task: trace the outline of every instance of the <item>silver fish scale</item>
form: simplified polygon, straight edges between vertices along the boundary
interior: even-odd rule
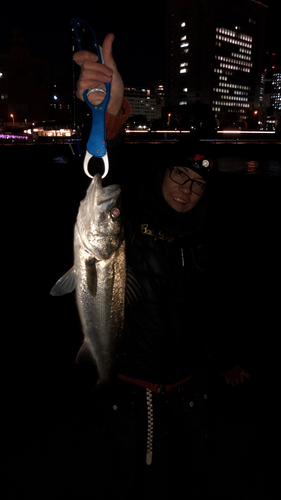
[[[98,374],[98,384],[102,384],[110,379],[117,353],[119,340],[122,333],[124,318],[126,278],[125,246],[124,235],[120,216],[121,210],[120,186],[114,185],[102,188],[101,176],[97,174],[93,179],[87,191],[85,199],[80,203],[74,234],[74,266],[58,280],[51,291],[52,295],[59,296],[76,290],[77,305],[84,335],[84,342],[77,356],[77,362],[85,360],[94,360],[97,366]]]
[[[113,367],[117,352],[119,340],[122,333],[124,317],[126,273],[125,256],[125,244],[124,240],[117,251],[107,260],[87,262],[81,255],[82,248],[78,254],[79,266],[77,275],[76,294],[78,308],[87,347],[96,362],[99,376],[99,383],[102,383],[110,379],[111,371]],[[82,351],[86,348],[84,344]]]
[[[109,380],[117,353],[118,343],[122,333],[124,318],[126,273],[124,232],[121,223],[121,218],[116,219],[111,217],[111,209],[120,206],[120,186],[111,186],[102,189],[100,177],[94,178],[80,207],[75,228],[74,249],[76,280],[76,292],[77,304],[84,334],[84,343],[78,354],[77,359],[87,354],[91,354],[96,363],[99,376],[98,384]]]

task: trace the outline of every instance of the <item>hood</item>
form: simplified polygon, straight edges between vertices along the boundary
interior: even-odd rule
[[[153,166],[146,174],[140,196],[140,209],[142,214],[146,213],[151,221],[152,218],[156,228],[163,230],[176,238],[182,238],[186,236],[195,236],[203,232],[207,224],[208,206],[209,195],[204,196],[200,200],[190,211],[183,213],[177,211],[170,206],[165,199],[162,193],[162,184],[165,171],[165,167],[161,166]]]

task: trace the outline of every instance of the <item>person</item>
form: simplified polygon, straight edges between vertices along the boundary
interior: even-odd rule
[[[200,151],[186,150],[186,145],[177,144],[152,168],[145,165],[139,170],[136,182],[123,182],[122,189],[127,265],[139,285],[140,296],[136,301],[126,304],[124,329],[118,355],[116,377],[110,389],[99,393],[98,400],[104,434],[106,455],[105,459],[109,473],[105,496],[111,494],[120,499],[162,499],[182,496],[183,490],[190,499],[208,498],[207,471],[210,449],[208,422],[208,410],[211,398],[210,377],[213,361],[218,359],[209,324],[213,315],[212,287],[208,276],[209,238],[209,201],[215,179],[215,163]],[[109,155],[118,141],[131,111],[130,103],[124,98],[124,86],[112,54],[113,34],[107,34],[103,44],[104,65],[99,63],[95,54],[83,51],[74,54],[74,61],[81,67],[77,88],[77,97],[83,100],[83,91],[111,81],[111,96],[107,111],[106,124]],[[228,352],[222,363],[216,365],[228,384],[235,386],[250,375],[232,360],[232,354]],[[115,160],[104,182],[111,183],[116,174]],[[98,103],[102,100],[100,94],[91,94],[91,102]]]

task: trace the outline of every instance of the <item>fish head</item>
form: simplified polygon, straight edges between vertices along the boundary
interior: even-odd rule
[[[100,260],[107,258],[115,250],[119,247],[120,243],[123,239],[123,230],[121,216],[121,190],[118,184],[102,187],[101,174],[96,174],[90,184],[85,198],[81,203],[77,219],[78,231],[84,246]]]

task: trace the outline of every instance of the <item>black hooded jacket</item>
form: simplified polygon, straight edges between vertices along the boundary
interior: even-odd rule
[[[137,300],[127,304],[125,312],[125,325],[119,353],[119,372],[124,376],[160,384],[172,384],[195,373],[203,367],[206,361],[206,350],[208,346],[208,302],[206,282],[206,276],[208,256],[207,229],[208,197],[203,197],[191,211],[181,214],[169,206],[162,194],[163,168],[153,167],[149,172],[137,196],[126,198],[126,188],[123,189],[127,267],[140,286],[140,295]]]

